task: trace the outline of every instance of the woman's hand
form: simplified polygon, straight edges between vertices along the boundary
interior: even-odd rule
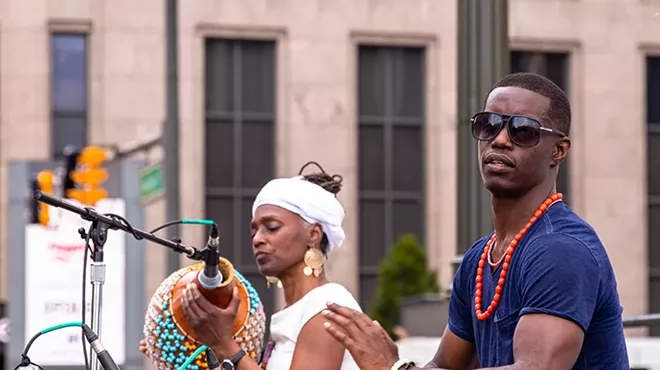
[[[238,346],[234,341],[232,332],[240,301],[240,298],[235,287],[227,308],[223,309],[216,306],[209,302],[199,291],[195,284],[189,284],[185,289],[183,293],[182,306],[185,317],[191,327],[196,333],[198,341],[213,349],[213,350],[219,358],[228,358],[234,354]]]
[[[143,353],[147,358],[149,357],[147,351],[147,347],[146,340],[142,339],[144,340],[140,340],[139,345],[139,351]]]

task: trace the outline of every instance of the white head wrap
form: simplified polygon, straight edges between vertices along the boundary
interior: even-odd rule
[[[319,186],[303,179],[302,175],[290,178],[280,178],[272,180],[265,185],[258,194],[253,204],[252,211],[253,218],[258,207],[265,204],[278,206],[297,214],[310,224],[319,224],[326,235],[328,240],[328,252],[340,246],[346,237],[341,225],[345,214],[343,207],[333,194]]]

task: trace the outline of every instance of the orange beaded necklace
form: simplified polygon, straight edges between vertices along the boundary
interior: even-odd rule
[[[514,238],[510,244],[505,254],[504,261],[493,299],[484,313],[482,310],[482,284],[484,267],[490,251],[491,247],[494,242],[496,237],[495,232],[486,244],[480,259],[477,270],[475,296],[475,310],[477,318],[482,321],[488,319],[495,310],[500,300],[501,296],[506,280],[507,273],[512,256],[515,249],[519,242],[523,237],[535,221],[543,215],[551,204],[562,199],[563,195],[560,193],[555,193],[549,197],[542,203],[526,225],[520,231]]]

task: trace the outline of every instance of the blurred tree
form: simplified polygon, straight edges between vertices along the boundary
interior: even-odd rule
[[[407,234],[401,236],[389,253],[381,262],[379,271],[378,288],[376,296],[370,307],[369,314],[372,319],[377,320],[393,339],[397,339],[392,330],[398,324],[399,314],[399,300],[404,297],[428,293],[438,293],[439,289],[436,279],[436,272],[428,269],[426,251],[413,234]]]

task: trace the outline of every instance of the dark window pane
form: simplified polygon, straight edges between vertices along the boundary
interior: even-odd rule
[[[241,165],[242,177],[241,185],[245,188],[260,188],[274,176],[274,142],[275,138],[274,125],[270,122],[260,122],[244,122],[242,125],[241,157],[242,161]]]
[[[388,246],[385,240],[385,206],[383,201],[377,200],[361,200],[359,205],[360,209],[359,215],[360,265],[365,266],[377,267],[381,260],[384,256]]]
[[[649,253],[649,265],[651,268],[660,269],[660,205],[650,205],[648,215],[649,233],[648,237]]]
[[[649,313],[656,313],[660,312],[660,277],[651,277],[649,284]],[[660,336],[660,324],[650,326],[650,335],[656,337]]]
[[[221,254],[231,261],[235,263],[235,255],[236,241],[234,233],[234,217],[233,202],[232,198],[226,197],[206,196],[205,215],[206,219],[212,220],[218,225],[220,238],[221,238]],[[204,240],[204,246],[206,242],[206,237]]]
[[[648,191],[649,195],[660,196],[660,130],[656,133],[648,134],[647,151],[647,165],[648,187]]]
[[[87,80],[86,76],[87,70],[86,36],[82,34],[55,34],[52,39],[52,102],[54,110],[63,111],[85,111],[87,104]]]
[[[87,120],[83,117],[62,117],[56,115],[53,119],[53,132],[51,133],[53,140],[52,148],[54,158],[63,155],[63,151],[66,146],[71,145],[81,148],[85,146],[87,141]]]
[[[546,53],[546,66],[544,75],[560,87],[564,92],[568,93],[569,87],[568,75],[569,67],[569,53]]]
[[[212,39],[206,40],[205,71],[205,103],[207,112],[230,112],[234,111],[234,66],[233,54],[234,46],[233,41]]]
[[[425,90],[424,75],[425,70],[424,49],[420,48],[401,48],[394,51],[393,56],[393,79],[391,100],[392,112],[393,117],[424,117],[424,95]]]
[[[251,232],[250,225],[252,218],[251,211],[254,198],[250,197],[242,199],[241,204],[240,225],[240,241],[237,241],[237,246],[240,251],[240,264],[245,265],[255,265],[254,255],[252,251]]]
[[[423,176],[424,172],[423,153],[424,149],[423,136],[423,130],[417,126],[395,126],[393,129],[393,152],[392,150],[393,169],[392,173],[393,179],[393,190],[400,191],[423,191],[423,185],[424,181]]]
[[[227,123],[207,123],[205,136],[206,144],[205,162],[206,186],[211,187],[231,187],[234,182],[233,163],[234,165],[234,132],[232,122]]]
[[[394,202],[393,207],[393,234],[394,240],[390,241],[392,247],[401,235],[411,233],[417,235],[419,241],[423,241],[424,218],[422,202],[416,201],[403,201],[399,200]]]
[[[647,113],[647,121],[650,123],[660,123],[660,57],[648,57],[647,60]]]
[[[384,142],[384,128],[379,125],[360,125],[358,130],[359,132],[359,188],[362,190],[380,190],[384,189],[385,183],[385,159],[383,146]]]
[[[647,187],[649,196],[660,196],[660,128],[660,103],[660,57],[647,57],[647,83],[646,90],[647,120],[650,125],[647,144]],[[648,249],[650,273],[649,292],[649,311],[653,313],[660,312],[660,204],[649,204],[648,219]],[[660,325],[650,326],[650,336],[660,336]]]
[[[526,72],[533,72],[545,76],[551,80],[566,92],[568,88],[568,76],[567,72],[569,67],[569,53],[551,53],[541,52],[519,51],[512,51],[510,55],[511,69],[511,73]]]
[[[660,276],[657,271],[660,271],[660,205],[652,205],[649,207],[648,218],[648,248],[650,273],[649,300],[649,306],[650,312],[655,313],[660,312]],[[651,336],[660,336],[660,325],[651,326]]]
[[[245,41],[241,43],[241,59],[240,63],[241,73],[241,108],[243,112],[249,112],[272,113],[274,109],[275,81],[275,60],[274,62],[275,47],[273,42],[261,41]]]
[[[511,51],[510,54],[510,72],[513,73],[523,72],[524,71],[523,67],[526,63],[525,59],[529,53],[518,51]]]
[[[381,117],[385,115],[385,88],[386,70],[384,54],[382,48],[370,46],[361,46],[359,49],[358,66],[359,94],[359,116],[377,116]]]
[[[361,307],[364,311],[368,311],[371,307],[371,305],[376,295],[378,287],[378,279],[377,275],[367,274],[369,275],[362,275],[360,278],[359,290],[360,302]]]

